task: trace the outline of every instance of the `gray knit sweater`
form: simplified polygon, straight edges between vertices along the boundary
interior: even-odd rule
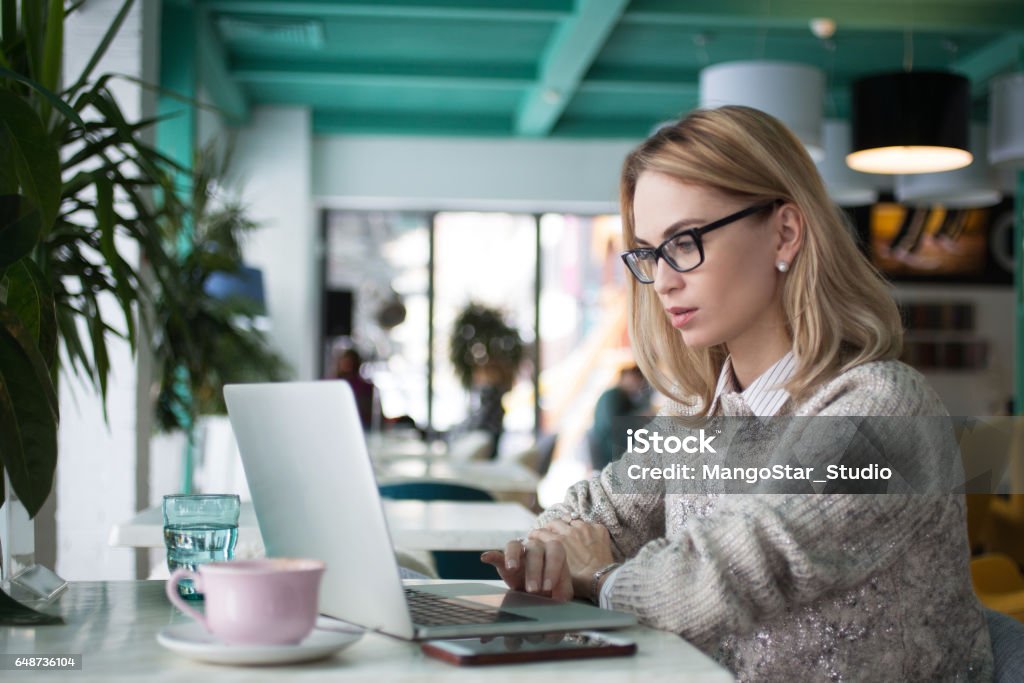
[[[740,681],[986,681],[992,679],[992,655],[985,620],[971,588],[963,496],[949,495],[684,495],[653,491],[637,494],[615,493],[610,467],[601,474],[571,487],[564,502],[543,513],[537,524],[573,511],[608,528],[619,560],[623,560],[611,591],[612,607],[636,614],[642,623],[679,634],[734,672]],[[862,364],[821,386],[807,401],[785,404],[781,414],[803,416],[945,415],[941,402],[918,372],[897,361]],[[727,416],[752,414],[738,393],[722,393],[716,412]]]

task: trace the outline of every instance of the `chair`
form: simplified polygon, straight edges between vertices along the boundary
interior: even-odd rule
[[[1006,554],[1018,563],[1024,564],[1024,494],[1016,493],[1006,496],[997,495],[991,496],[990,507],[990,516],[988,532],[989,549],[995,552]],[[1013,487],[1020,487],[1024,482],[1014,482]],[[1014,488],[1016,492],[1022,488]]]
[[[559,433],[555,432],[556,433],[546,434],[538,438],[535,448],[539,451],[535,469],[540,477],[544,477],[550,468]]]
[[[993,491],[1003,492],[988,496],[988,503],[978,520],[984,524],[980,530],[986,551],[1007,555],[1020,565],[1024,565],[1024,456],[1024,423],[1018,415],[991,422],[990,429],[976,429],[971,435],[972,441],[961,440],[961,448],[973,464],[976,460],[981,463],[981,468],[975,466],[973,470],[992,473]]]
[[[972,555],[979,555],[987,551],[990,545],[992,519],[991,506],[992,495],[987,493],[978,493],[965,495],[966,503],[967,530],[969,545]]]
[[[446,482],[432,481],[410,481],[379,486],[381,497],[397,500],[454,501],[465,501],[494,502],[494,498],[486,491],[468,486]],[[480,561],[479,552],[471,551],[432,551],[438,576],[443,579],[479,579],[492,580],[500,578],[495,568]]]
[[[1024,680],[1024,624],[1017,621],[999,612],[989,609],[984,609],[992,646],[994,665],[994,683],[1018,683]]]
[[[976,595],[985,607],[1000,612],[1024,623],[1024,577],[1013,560],[1006,555],[991,553],[972,559],[970,566],[973,584]]]

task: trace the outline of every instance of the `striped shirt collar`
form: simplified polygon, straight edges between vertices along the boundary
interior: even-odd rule
[[[796,360],[791,350],[763,373],[739,394],[754,415],[760,417],[776,416],[790,396],[782,386],[792,377],[796,370]],[[727,392],[736,393],[738,389],[730,356],[726,358],[720,374],[714,397],[714,403],[716,407],[722,394]]]

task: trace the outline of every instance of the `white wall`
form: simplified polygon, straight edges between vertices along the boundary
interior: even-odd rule
[[[196,108],[196,137],[199,148],[204,149],[208,146],[214,147],[220,154],[231,144],[232,132],[227,128],[218,112],[212,109],[212,100],[206,87],[201,83],[197,89],[196,99],[205,106]]]
[[[317,252],[317,222],[312,206],[312,141],[310,112],[306,109],[291,107],[258,107],[253,109],[250,124],[239,130],[233,161],[235,184],[243,190],[242,199],[251,217],[260,225],[245,248],[246,259],[252,266],[263,268],[272,341],[292,366],[296,379],[314,379],[317,371],[319,280]]]
[[[320,204],[343,206],[494,209],[499,210],[558,210],[588,212],[618,211],[618,175],[625,156],[639,141],[516,140],[382,136],[368,137],[318,136],[313,149],[313,190]]]
[[[108,392],[109,423],[104,421],[102,405],[92,386],[66,374],[60,379],[60,428],[58,437],[57,506],[57,572],[67,580],[135,578],[135,556],[131,550],[109,548],[107,541],[111,525],[132,516],[136,510],[138,430],[148,431],[148,424],[138,425],[137,375],[134,358],[127,344],[107,337],[112,371]],[[114,43],[94,74],[118,72],[152,80],[154,65],[145,61],[143,44],[156,39],[150,32],[156,24],[147,20],[151,11],[159,12],[159,2],[135,3]],[[65,81],[75,80],[122,4],[121,0],[91,0],[68,18],[65,33]],[[142,91],[138,86],[116,79],[110,85],[129,121],[145,115]],[[103,314],[119,328],[120,309],[112,299],[101,301]],[[125,248],[123,252],[131,263],[137,261],[137,254]]]

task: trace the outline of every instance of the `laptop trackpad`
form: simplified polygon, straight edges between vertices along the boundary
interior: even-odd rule
[[[421,591],[433,593],[442,597],[473,603],[483,606],[502,609],[516,609],[536,607],[550,607],[556,605],[563,604],[547,598],[521,592],[512,591],[505,588],[479,583],[456,583],[452,584],[417,585],[411,584],[405,584]]]
[[[559,604],[551,599],[521,592],[509,591],[502,594],[482,595],[458,595],[458,600],[498,608],[504,610],[510,610],[533,607],[548,607]]]

